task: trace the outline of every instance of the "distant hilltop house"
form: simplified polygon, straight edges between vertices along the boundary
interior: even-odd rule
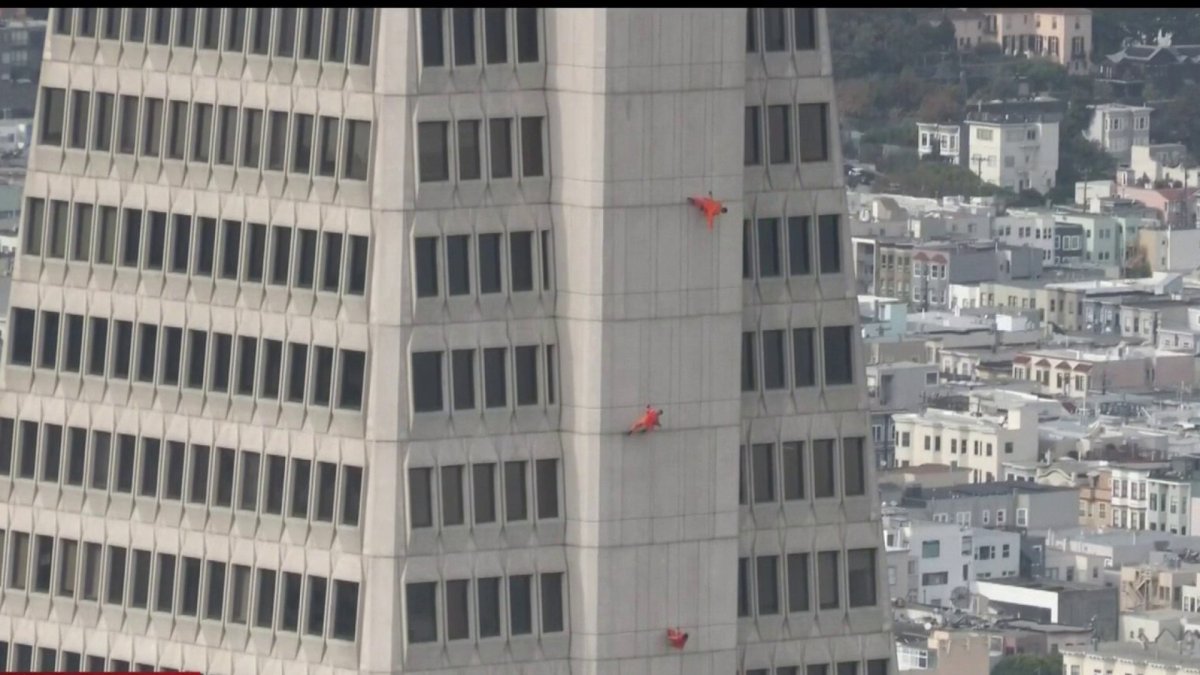
[[[1031,189],[1044,194],[1055,186],[1059,160],[1059,115],[1055,113],[999,113],[971,111],[962,124],[942,124],[918,123],[918,154],[920,158],[937,157],[948,163],[967,167],[984,181],[1017,192]]]
[[[1148,146],[1150,137],[1150,119],[1152,108],[1145,106],[1138,106],[1115,103],[1089,106],[1092,111],[1091,122],[1084,132],[1085,138],[1101,145],[1105,151],[1127,165],[1131,159],[1131,152],[1134,146]]]
[[[1092,11],[1079,8],[1027,9],[1015,8],[993,8],[989,9],[954,9],[944,11],[944,19],[950,21],[954,28],[957,46],[960,51],[969,51],[983,44],[997,44],[1005,54],[1045,58],[1066,67],[1071,74],[1086,74],[1089,69],[1089,59],[1092,49]]]
[[[1137,81],[1153,83],[1169,92],[1187,79],[1196,79],[1200,72],[1200,45],[1175,45],[1172,41],[1172,34],[1160,32],[1152,41],[1135,42],[1127,39],[1121,50],[1099,59],[1098,66],[1102,77],[1121,82]]]

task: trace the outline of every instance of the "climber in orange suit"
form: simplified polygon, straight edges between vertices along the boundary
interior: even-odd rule
[[[711,232],[713,228],[715,218],[720,214],[726,213],[728,210],[722,203],[714,199],[710,190],[707,197],[696,196],[687,198],[689,203],[699,208],[706,217],[708,228]]]
[[[663,413],[663,410],[657,410],[647,405],[643,414],[634,424],[626,434],[631,435],[637,432],[643,433],[661,427],[660,418]]]

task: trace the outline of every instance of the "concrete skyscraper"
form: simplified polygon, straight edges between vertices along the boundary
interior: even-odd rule
[[[781,675],[885,675],[893,670],[874,476],[824,9],[139,9],[73,8],[50,12],[0,395],[0,669],[180,669],[216,673],[647,673]],[[711,229],[687,197],[711,194],[728,208]],[[625,435],[647,404],[664,411],[660,430]],[[671,628],[689,634],[681,648],[666,638]]]

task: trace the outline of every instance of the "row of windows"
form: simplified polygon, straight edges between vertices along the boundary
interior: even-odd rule
[[[564,603],[563,590],[564,572],[543,573],[536,575],[537,587],[535,592],[535,575],[529,574],[446,580],[442,582],[409,582],[406,586],[407,639],[410,644],[461,640],[499,638],[533,635],[537,626],[539,635],[564,632]],[[535,613],[535,608],[540,606],[540,612]]]
[[[422,66],[426,68],[447,66],[462,67],[507,64],[515,58],[515,63],[535,63],[539,61],[538,12],[536,8],[451,8],[422,8],[420,12],[420,34]]]
[[[228,280],[360,296],[365,294],[369,261],[369,237],[286,226],[254,223],[177,213],[51,199],[27,198],[22,248],[23,254],[70,261]]]
[[[823,386],[847,385],[853,382],[853,326],[826,326],[819,331],[815,328],[797,328],[791,330],[792,349],[788,350],[786,344],[789,331],[780,329],[744,332],[742,342],[741,388],[743,392],[795,389],[818,386],[817,375],[818,352],[817,337],[822,336],[820,362],[823,366]],[[791,369],[787,364],[789,350],[791,354]],[[759,366],[761,354],[761,372]],[[758,347],[761,342],[761,352]]]
[[[876,585],[876,548],[842,550],[819,551],[815,555],[805,552],[738,558],[738,617],[766,616],[804,612],[875,606],[877,600]],[[813,562],[815,563],[816,603],[811,602],[810,594]],[[843,576],[846,592],[843,600]]]
[[[860,670],[860,663],[856,661],[844,661],[833,664],[812,664],[805,666],[802,672],[799,666],[784,666],[774,667],[773,675],[859,675],[861,671],[866,675],[888,675],[888,659],[870,659],[865,662],[865,670]],[[755,668],[744,671],[744,675],[772,675],[772,670],[767,668]]]
[[[542,177],[545,173],[543,116],[527,117],[496,117],[484,119],[471,119],[423,121],[418,123],[418,170],[420,182],[444,182],[452,179],[459,182],[482,180],[486,179],[499,180],[513,179],[518,165],[521,177]]]
[[[87,150],[226,166],[350,180],[367,180],[372,122],[338,117],[176,100],[80,90],[44,87],[42,91],[39,140],[40,144]]]
[[[258,55],[321,61],[332,64],[370,65],[371,60],[375,18],[375,9],[321,8],[225,8],[151,8],[67,8],[57,9],[53,23],[55,34],[111,40],[134,44],[148,44]]]
[[[447,465],[436,467],[410,467],[408,471],[409,516],[412,529],[495,524],[502,520],[507,523],[560,518],[559,497],[559,463],[557,459],[539,459],[532,462],[523,460]],[[531,465],[534,470],[533,482],[535,517],[529,499]]]
[[[555,345],[519,345],[513,346],[511,364],[508,347],[491,347],[450,350],[449,368],[445,367],[445,351],[412,352],[410,373],[414,413],[445,411],[443,369],[448,370],[452,410],[477,410],[481,404],[484,410],[509,408],[514,401],[516,406],[554,405],[556,401],[555,360]],[[539,376],[539,348],[544,352],[544,396],[542,380]]]
[[[541,290],[550,290],[552,277],[549,230],[527,231],[487,232],[471,235],[450,235],[443,237],[415,237],[413,250],[416,296],[420,298],[439,297],[444,286],[446,296],[481,295],[535,291],[535,233],[540,247]]]
[[[842,479],[842,496],[863,496],[866,492],[866,468],[864,458],[864,437],[841,438],[840,462],[836,439],[818,439],[811,442],[811,452],[806,453],[804,441],[787,441],[780,444],[760,443],[740,447],[739,501],[740,505],[802,501],[811,498],[819,499],[836,497],[839,467]]]
[[[771,165],[795,163],[797,156],[802,163],[829,161],[829,108],[827,103],[809,103],[796,105],[769,105],[765,106],[766,122],[766,163]],[[764,164],[763,145],[763,106],[747,106],[745,112],[744,164],[750,167]]]
[[[60,654],[56,648],[48,647],[36,647],[28,644],[15,642],[10,645],[7,641],[0,640],[0,672],[149,672],[180,672],[177,670],[153,665],[114,658],[106,661],[105,656],[89,655],[65,649]],[[12,655],[10,664],[10,651]]]
[[[799,8],[789,9],[777,8],[747,8],[747,37],[746,41],[747,53],[768,52],[780,52],[792,49],[798,51],[813,50],[817,49],[817,27],[815,10],[810,8]],[[791,39],[789,45],[789,32]]]
[[[22,590],[84,601],[262,628],[341,640],[355,640],[358,617],[359,583],[230,563],[126,547],[10,531],[6,540],[0,529],[0,553],[8,545],[4,578],[8,590]]]
[[[294,403],[351,410],[362,410],[366,361],[366,352],[293,342],[278,340],[171,326],[14,307],[12,314],[11,364],[172,387],[177,387]]]
[[[305,519],[351,527],[359,525],[364,472],[360,466],[286,457],[279,455],[221,447],[121,433],[114,433],[71,426],[44,423],[0,417],[0,475],[144,498],[246,512]]]
[[[808,216],[791,216],[784,218],[772,217],[743,220],[743,278],[747,280],[773,278],[785,276],[805,276],[813,273],[813,219]],[[840,215],[827,214],[816,217],[816,271],[820,274],[836,274],[842,272],[840,229]]]

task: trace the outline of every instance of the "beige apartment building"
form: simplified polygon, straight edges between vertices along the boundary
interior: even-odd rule
[[[1048,59],[1066,67],[1074,75],[1088,72],[1092,48],[1092,13],[1089,9],[1074,8],[1032,9],[1024,8],[947,10],[946,17],[954,26],[957,45],[960,50],[971,50],[984,43],[999,44],[1006,54],[1021,54]]]
[[[1192,382],[1195,365],[1192,355],[1168,352],[1151,347],[1127,347],[1123,345],[1106,350],[1090,351],[1067,349],[1049,349],[1024,351],[1013,358],[1012,375],[1014,379],[1037,382],[1040,393],[1081,398],[1089,392],[1172,390]]]
[[[618,672],[894,674],[875,480],[825,14],[822,9],[250,8],[69,8],[51,10],[0,387],[0,670],[192,670],[210,673],[614,673]],[[686,198],[711,192],[729,210],[711,228]],[[648,404],[665,411],[660,430],[626,435]]]
[[[898,414],[893,416],[896,462],[901,467],[941,464],[969,470],[971,483],[990,482],[1003,479],[1003,464],[1007,462],[1036,462],[1038,458],[1037,409],[1017,407],[1004,414],[973,414],[930,408],[921,413]]]

